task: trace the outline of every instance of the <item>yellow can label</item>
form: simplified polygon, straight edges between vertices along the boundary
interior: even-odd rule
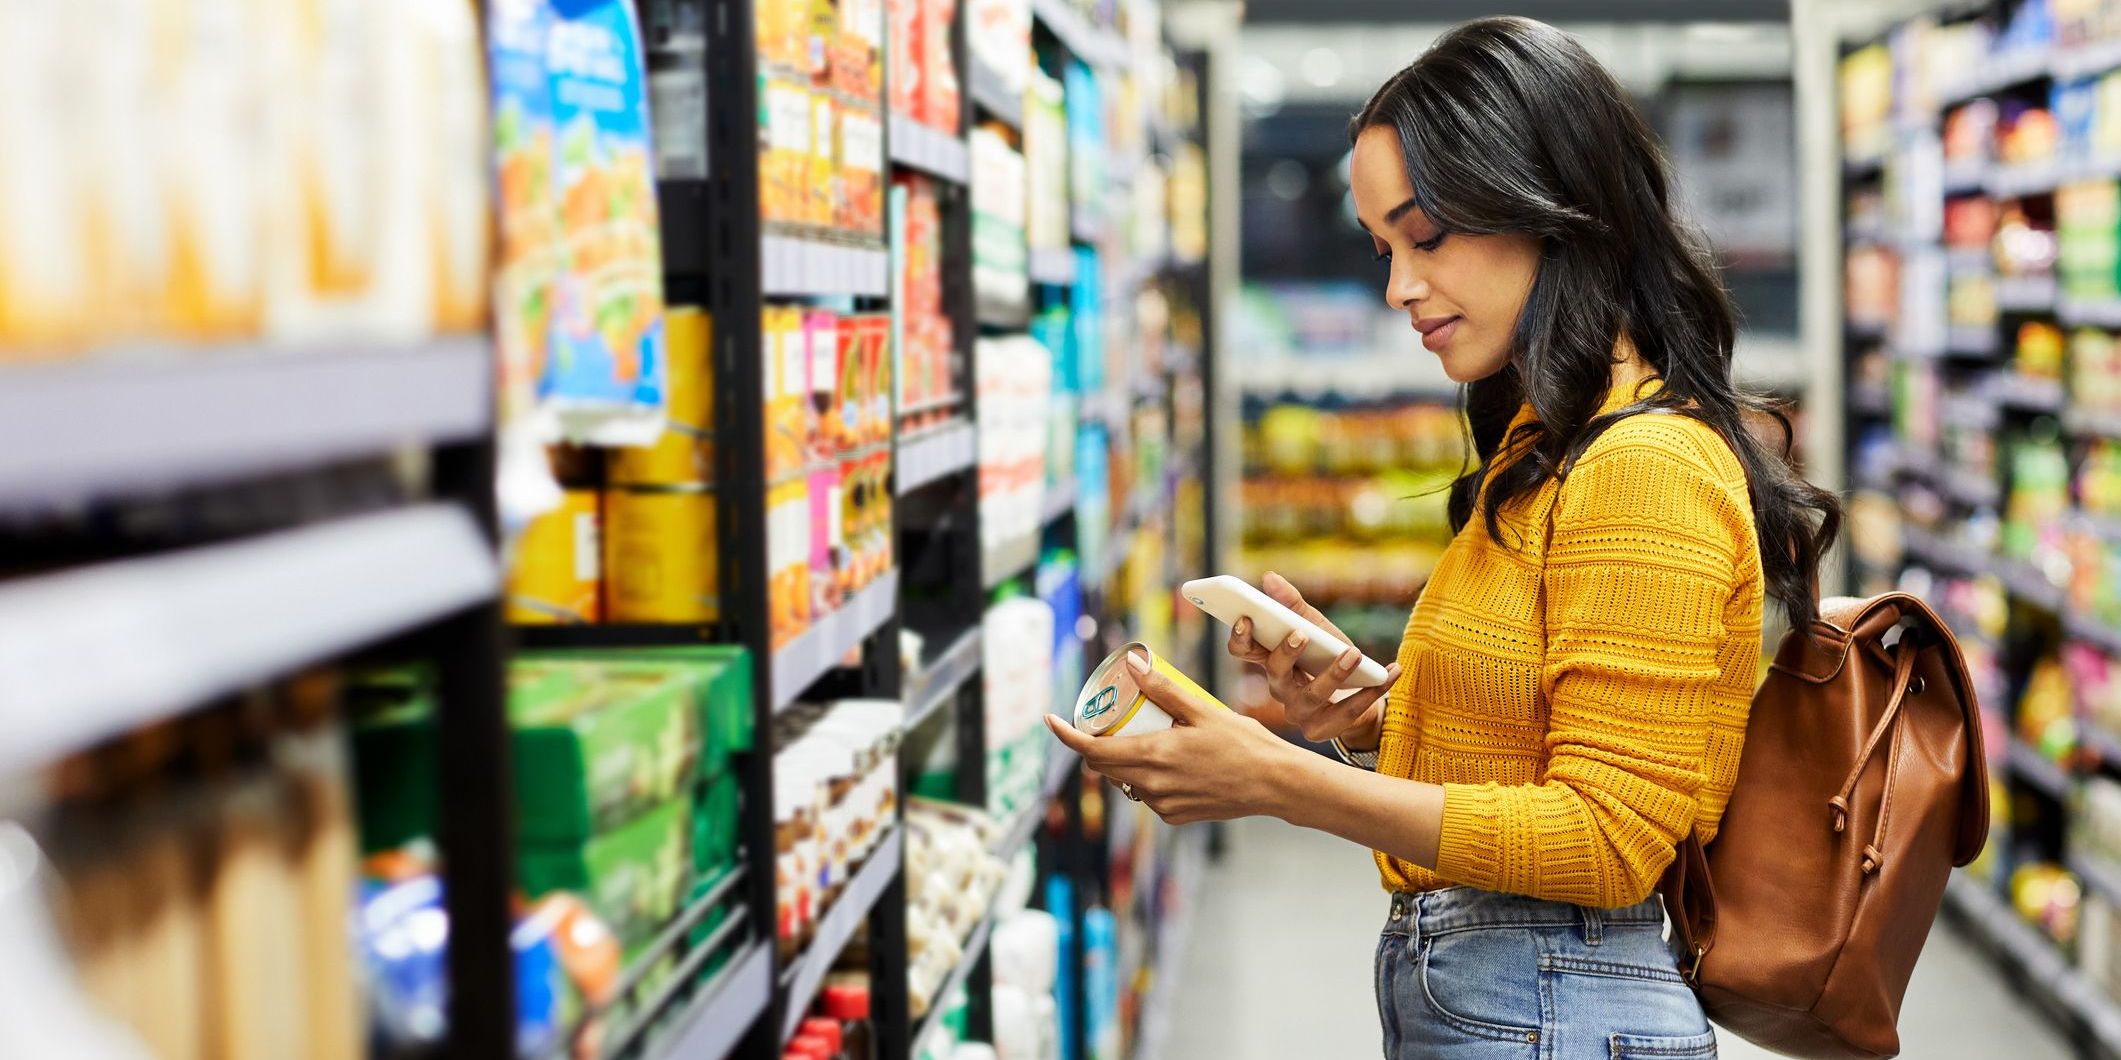
[[[532,520],[517,542],[514,561],[509,574],[506,613],[510,623],[537,625],[593,623],[602,619],[599,496],[595,490],[566,490],[558,507]]]
[[[718,562],[719,548],[716,532],[716,495],[711,489],[665,490],[614,488],[606,492],[605,566],[608,572],[608,614],[612,622],[699,623],[719,620]]]

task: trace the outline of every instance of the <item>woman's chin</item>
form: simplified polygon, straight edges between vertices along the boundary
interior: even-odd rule
[[[1499,372],[1507,363],[1507,358],[1471,357],[1458,355],[1456,351],[1447,349],[1435,354],[1445,375],[1454,383],[1463,385],[1477,382]]]

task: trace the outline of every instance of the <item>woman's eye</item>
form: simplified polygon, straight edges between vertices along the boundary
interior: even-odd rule
[[[1416,248],[1425,252],[1433,252],[1444,242],[1449,233],[1441,232],[1428,239],[1419,241],[1414,244]]]
[[[1374,256],[1374,260],[1380,262],[1387,262],[1393,257],[1389,249],[1377,252]]]

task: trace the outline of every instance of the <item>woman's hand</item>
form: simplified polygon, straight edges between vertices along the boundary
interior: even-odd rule
[[[1284,741],[1256,721],[1180,689],[1131,651],[1125,657],[1140,691],[1173,719],[1172,729],[1133,736],[1092,737],[1078,732],[1054,714],[1045,720],[1057,738],[1081,755],[1088,767],[1115,782],[1131,786],[1132,794],[1171,824],[1282,814],[1285,780],[1303,775],[1301,768],[1291,769],[1292,759],[1317,757]]]
[[[1366,750],[1376,747],[1382,721],[1382,700],[1401,671],[1396,661],[1387,668],[1387,683],[1335,699],[1361,658],[1360,651],[1350,646],[1325,673],[1314,675],[1304,671],[1296,662],[1306,642],[1302,635],[1294,632],[1278,646],[1266,647],[1253,639],[1250,619],[1240,619],[1233,627],[1226,648],[1233,657],[1264,668],[1271,693],[1308,741],[1319,742],[1338,737],[1353,750]],[[1267,572],[1260,587],[1269,596],[1346,644],[1353,641],[1306,601],[1292,584],[1276,573]]]

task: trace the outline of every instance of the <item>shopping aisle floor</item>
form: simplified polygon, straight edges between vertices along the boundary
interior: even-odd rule
[[[1172,1060],[1274,1060],[1378,1057],[1381,1049],[1370,980],[1371,959],[1385,904],[1370,863],[1361,852],[1336,838],[1257,818],[1230,825],[1225,860],[1209,872],[1192,929],[1168,1056]],[[2047,1022],[2015,1000],[1993,965],[1950,930],[1941,926],[1924,951],[1902,1016],[1903,1056],[1916,1060],[1953,1060],[2007,1056],[2015,1060],[2063,1060],[2073,1055]],[[1725,1060],[1754,1060],[1773,1056],[1727,1034],[1721,1051]]]

